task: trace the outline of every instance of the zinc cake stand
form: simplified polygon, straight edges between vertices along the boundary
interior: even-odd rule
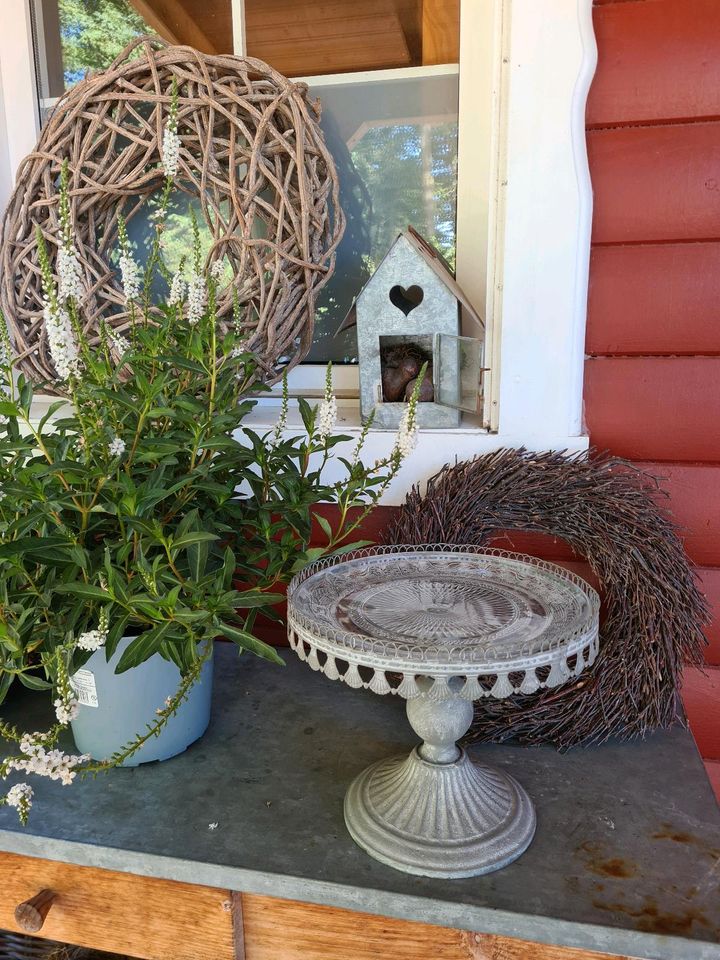
[[[481,875],[508,865],[528,848],[535,831],[535,810],[524,788],[508,774],[472,760],[456,743],[470,728],[475,700],[531,693],[566,682],[592,663],[598,652],[598,595],[587,583],[563,569],[531,557],[471,546],[430,545],[378,547],[327,558],[309,565],[293,579],[288,592],[288,629],[291,648],[313,669],[334,680],[381,695],[394,694],[406,699],[408,721],[423,742],[408,755],[384,759],[365,769],[348,788],[344,806],[345,821],[352,838],[375,859],[407,873],[447,878]]]

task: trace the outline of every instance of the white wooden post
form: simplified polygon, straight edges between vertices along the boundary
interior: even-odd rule
[[[2,102],[0,106],[0,136],[4,141],[5,149],[0,151],[0,210],[4,209],[18,167],[21,161],[34,147],[39,130],[39,124],[30,20],[30,8],[27,0],[3,0],[2,28],[0,32],[0,88],[2,92]]]

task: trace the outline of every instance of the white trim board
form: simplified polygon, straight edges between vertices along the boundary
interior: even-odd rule
[[[573,438],[582,432],[582,399],[585,323],[592,209],[592,194],[586,155],[584,117],[587,94],[597,59],[592,23],[592,0],[504,0],[506,19],[504,96],[501,105],[497,248],[493,281],[496,298],[494,322],[492,400],[497,409],[497,428],[500,435],[521,436],[528,430]]]
[[[39,120],[29,4],[28,0],[3,0],[0,16],[0,84],[4,110],[0,108],[0,119],[4,117],[4,129],[0,129],[0,136],[4,134],[11,185],[22,160],[34,149],[39,131]],[[0,193],[0,209],[3,209],[9,197],[9,191]],[[0,177],[0,191],[6,186],[4,177]]]

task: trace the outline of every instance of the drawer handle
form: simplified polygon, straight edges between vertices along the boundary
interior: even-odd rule
[[[18,926],[28,933],[34,933],[40,931],[47,915],[57,895],[52,890],[44,889],[30,899],[18,905],[15,909],[15,919]]]

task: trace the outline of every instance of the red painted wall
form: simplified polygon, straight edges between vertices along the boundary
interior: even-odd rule
[[[683,696],[692,729],[720,797],[720,1],[711,0],[596,0],[594,19],[600,59],[587,108],[588,147],[595,200],[588,314],[585,411],[592,443],[642,464],[665,479],[672,506],[713,611],[705,671],[686,672]]]

